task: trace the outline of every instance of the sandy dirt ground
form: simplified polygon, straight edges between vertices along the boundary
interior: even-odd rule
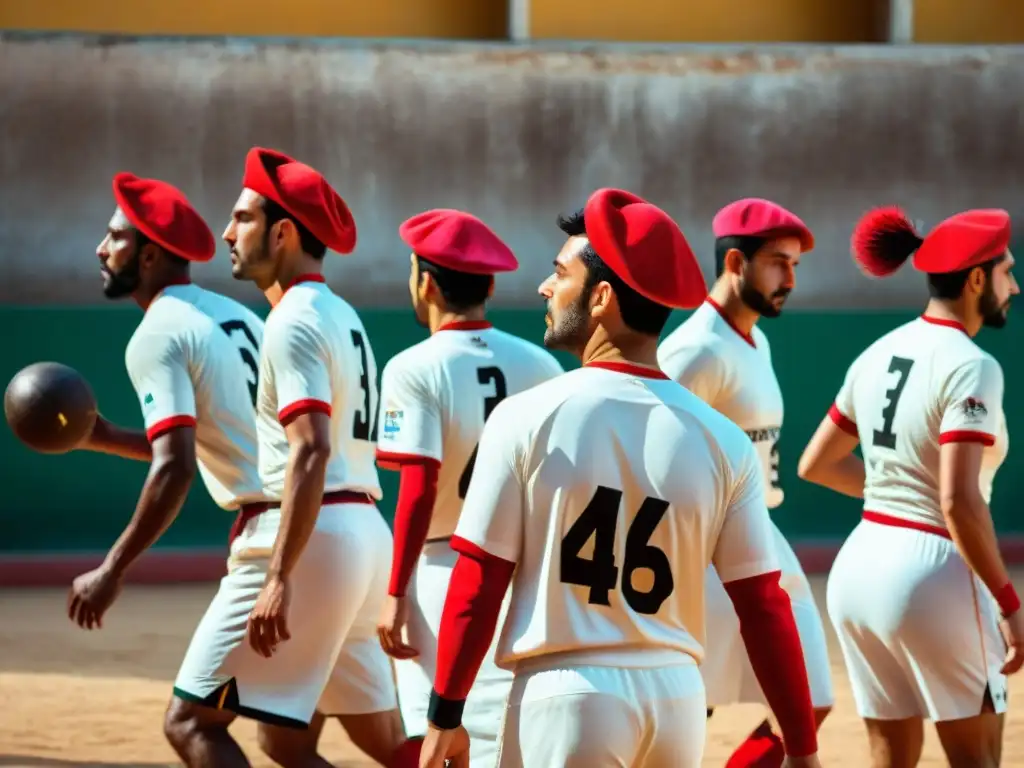
[[[72,625],[65,616],[65,592],[56,590],[0,590],[0,766],[150,767],[179,765],[162,737],[161,720],[176,670],[192,632],[216,585],[162,587],[128,587],[101,631],[85,632]],[[838,703],[821,736],[823,764],[830,768],[863,768],[868,765],[865,737],[854,709],[841,659],[832,637],[832,656]],[[757,706],[734,706],[717,711],[710,723],[704,767],[721,768],[736,743],[763,717]],[[373,765],[354,750],[337,724],[329,724],[324,735],[324,754],[338,765],[353,768]],[[1024,709],[1011,700],[1004,750],[1003,766],[1024,766]],[[256,750],[254,724],[240,720],[232,729],[256,766],[272,766]],[[937,767],[945,764],[933,732],[929,732],[922,766]],[[824,578],[814,579],[820,605],[824,596]],[[1014,575],[1019,589],[1024,587],[1024,570]]]

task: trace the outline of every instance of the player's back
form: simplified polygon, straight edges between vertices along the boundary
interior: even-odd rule
[[[504,535],[520,539],[510,608],[499,646],[499,663],[506,667],[543,654],[572,653],[589,664],[646,667],[679,662],[682,653],[699,661],[703,656],[704,572],[712,558],[736,579],[757,574],[762,563],[743,562],[743,575],[736,576],[738,553],[725,552],[718,541],[741,495],[748,494],[759,518],[761,537],[767,539],[768,521],[756,452],[741,429],[678,384],[633,366],[612,370],[590,367],[573,371],[508,400],[493,415],[500,439],[514,442],[526,506],[520,532],[510,529]],[[502,556],[498,542],[484,549]]]
[[[375,461],[378,398],[376,362],[367,332],[356,310],[321,281],[304,281],[289,288],[267,318],[267,346],[274,344],[273,354],[265,354],[261,366],[261,386],[257,404],[260,441],[260,472],[268,498],[280,499],[290,449],[283,424],[291,414],[311,408],[329,413],[331,452],[326,471],[325,492],[347,490],[367,493],[378,500],[382,497]]]
[[[939,454],[942,443],[964,440],[974,433],[985,446],[979,481],[986,502],[990,497],[993,478],[1007,451],[1007,435],[1001,406],[1002,372],[997,361],[977,346],[958,324],[921,317],[895,329],[866,349],[850,368],[833,410],[833,419],[858,433],[866,469],[864,511],[945,529],[939,494]]]
[[[486,420],[495,406],[503,400],[563,373],[561,366],[551,354],[538,346],[483,322],[452,323],[392,358],[384,369],[384,388],[392,391],[397,402],[405,402],[407,406],[395,408],[385,405],[378,458],[386,463],[390,448],[396,455],[411,452],[440,461],[437,490],[428,540],[450,537],[455,528],[472,475],[478,443]],[[412,424],[414,420],[438,419],[436,424]],[[418,438],[402,434],[403,430],[417,432]],[[413,440],[408,449],[403,450],[406,440]]]
[[[213,500],[226,509],[262,497],[257,465],[258,454],[255,409],[259,357],[264,325],[261,319],[241,303],[193,284],[168,286],[150,306],[126,350],[126,363],[140,397],[149,435],[156,435],[172,422],[186,423],[190,415],[195,419],[197,464]],[[191,382],[191,393],[187,389],[182,374]]]

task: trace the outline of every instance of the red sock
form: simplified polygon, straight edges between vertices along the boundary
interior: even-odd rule
[[[734,752],[726,763],[726,768],[781,768],[785,755],[783,743],[780,737],[773,732],[769,722],[765,719]]]
[[[423,737],[416,737],[408,739],[401,745],[396,750],[392,757],[388,768],[418,768]]]

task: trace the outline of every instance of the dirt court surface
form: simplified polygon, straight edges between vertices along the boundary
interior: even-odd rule
[[[0,591],[0,754],[0,766],[37,767],[178,766],[162,735],[161,720],[174,676],[192,631],[216,588],[212,584],[166,587],[128,586],[102,631],[85,632],[72,625],[65,615],[65,591],[48,589]],[[865,738],[854,709],[837,646],[830,632],[838,703],[821,734],[821,757],[826,768],[863,768],[868,765]],[[710,722],[704,767],[721,768],[736,743],[764,716],[758,706],[735,706],[718,711]],[[338,725],[330,723],[324,734],[324,754],[338,765],[353,768],[373,765],[352,748]],[[1024,766],[1024,709],[1011,706],[1004,748],[1004,766]],[[233,730],[256,767],[272,766],[255,748],[255,726],[239,720]],[[938,767],[944,764],[934,733],[929,733],[921,766]],[[813,579],[819,602],[823,607],[824,578]],[[1019,590],[1024,584],[1024,570],[1014,574]]]

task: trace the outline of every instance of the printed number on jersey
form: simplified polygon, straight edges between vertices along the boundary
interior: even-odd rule
[[[253,376],[247,381],[252,406],[256,407],[259,375],[257,357],[259,349],[256,337],[244,321],[240,320],[230,320],[220,324],[221,329],[236,343],[243,363]],[[248,342],[249,348],[239,342],[241,337],[235,335],[235,331],[241,331],[243,337]]]
[[[494,367],[477,368],[477,378],[481,386],[488,386],[493,384],[495,394],[485,396],[483,402],[484,419],[485,423],[495,408],[507,395],[507,386],[505,376],[499,368]],[[458,497],[464,500],[472,477],[478,450],[476,445],[460,477],[458,487]]]
[[[378,417],[376,405],[377,394],[375,381],[371,381],[369,369],[369,362],[365,340],[361,332],[354,329],[351,332],[352,341],[360,356],[360,386],[363,392],[364,400],[362,408],[356,411],[353,418],[353,439],[377,442],[378,430]]]
[[[881,430],[875,429],[873,433],[872,443],[876,446],[895,449],[897,436],[893,429],[893,425],[897,407],[914,361],[910,359],[897,356],[893,356],[889,363],[888,372],[897,374],[898,378],[893,387],[886,391],[886,404],[881,413],[883,425]]]
[[[610,593],[618,587],[627,605],[639,614],[655,614],[674,591],[674,581],[670,562],[665,552],[648,542],[670,506],[668,502],[650,497],[646,498],[629,524],[620,570],[616,562],[615,541],[623,492],[600,485],[587,506],[565,534],[560,549],[560,582],[589,588],[588,604],[611,606]],[[652,579],[647,592],[636,590],[632,582],[634,572],[640,569],[648,570]],[[593,555],[589,560],[579,555],[593,536]]]

